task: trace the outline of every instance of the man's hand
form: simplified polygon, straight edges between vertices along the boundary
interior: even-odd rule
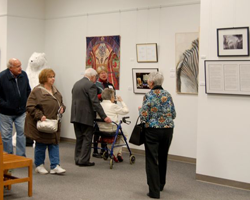
[[[108,117],[107,117],[103,120],[107,123],[111,123],[113,121]]]

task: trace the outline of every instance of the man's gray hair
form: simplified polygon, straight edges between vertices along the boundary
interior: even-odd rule
[[[92,68],[87,68],[85,71],[84,76],[89,77],[96,76],[97,74],[96,70],[95,70]]]
[[[7,68],[10,69],[12,66],[13,68],[13,62],[18,60],[14,58],[13,58],[9,60],[7,64]]]
[[[110,88],[105,88],[102,92],[101,96],[103,100],[111,100],[111,99],[114,95],[114,90]]]
[[[153,82],[153,84],[154,86],[159,85],[161,86],[164,80],[163,74],[160,72],[152,72],[149,74],[148,81]]]

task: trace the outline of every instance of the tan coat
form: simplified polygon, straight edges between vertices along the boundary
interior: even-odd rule
[[[37,121],[40,120],[43,115],[48,119],[57,119],[57,115],[59,108],[58,100],[65,112],[66,107],[64,105],[62,101],[62,96],[58,90],[53,86],[53,94],[57,99],[57,100],[52,97],[48,92],[38,87],[43,85],[38,85],[31,92],[27,101],[26,110],[27,110],[26,115],[25,126],[24,131],[26,136],[40,143],[47,144],[58,144],[60,140],[60,126],[61,124],[59,123],[58,131],[55,133],[49,133],[39,132],[36,127]]]

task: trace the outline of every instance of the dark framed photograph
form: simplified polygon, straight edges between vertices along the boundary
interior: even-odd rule
[[[139,94],[144,94],[150,91],[150,88],[148,86],[148,82],[147,84],[148,77],[151,72],[157,72],[158,70],[158,68],[134,68],[132,69],[133,83],[133,89],[134,93]]]
[[[237,27],[235,28],[223,28],[217,29],[217,53],[218,57],[224,57],[243,56],[249,56],[249,27]]]
[[[158,62],[157,45],[157,43],[145,43],[143,44],[136,44],[137,52],[137,62],[140,63],[149,63]]]

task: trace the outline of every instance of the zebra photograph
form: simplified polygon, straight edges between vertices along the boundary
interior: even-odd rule
[[[198,33],[180,33],[176,34],[176,89],[177,93],[190,94],[198,94],[198,87],[199,65],[199,44]]]

